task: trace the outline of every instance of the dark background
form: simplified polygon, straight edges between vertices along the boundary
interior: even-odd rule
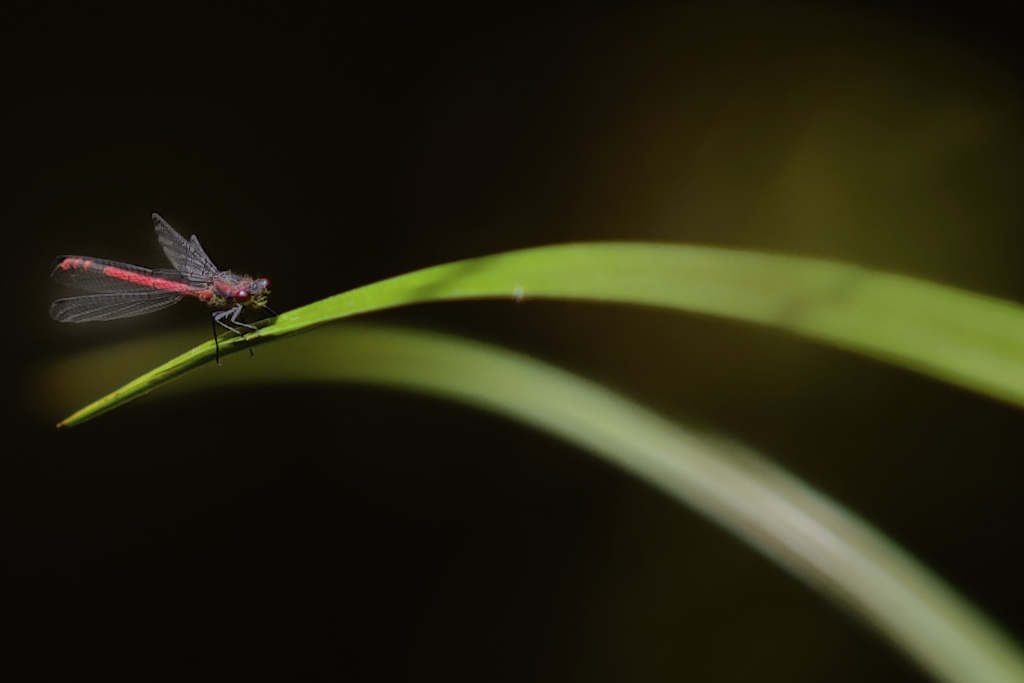
[[[121,671],[144,678],[318,673],[361,679],[917,681],[917,673],[881,641],[725,533],[626,476],[548,437],[460,406],[367,388],[282,387],[144,399],[75,430],[56,432],[57,408],[29,400],[37,370],[77,351],[161,330],[208,331],[207,314],[192,301],[146,319],[70,331],[47,319],[49,262],[59,253],[78,253],[162,266],[148,218],[156,210],[186,234],[198,233],[217,265],[272,277],[279,311],[421,266],[566,239],[650,239],[746,247],[838,258],[1024,301],[1021,271],[1024,127],[1017,26],[1000,4],[736,4],[500,5],[337,3],[224,11],[181,5],[115,12],[10,10],[0,25],[3,87],[0,121],[6,177],[0,219],[7,241],[5,422],[0,490],[0,583],[4,620],[18,637],[3,642],[0,665],[16,673]],[[1020,411],[868,360],[737,323],[620,307],[535,302],[518,306],[483,301],[395,311],[377,318],[459,333],[526,351],[608,384],[667,415],[751,443],[894,536],[1014,633],[1024,635]]]

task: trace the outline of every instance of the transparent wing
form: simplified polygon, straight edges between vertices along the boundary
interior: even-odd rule
[[[187,241],[156,213],[152,213],[152,218],[159,243],[165,254],[175,268],[190,284],[199,285],[208,284],[212,276],[220,272],[203,249],[195,235]]]
[[[49,308],[50,317],[59,322],[78,323],[82,322],[105,321],[141,315],[166,308],[181,300],[181,295],[167,292],[147,290],[145,291],[87,295],[60,299],[53,302]]]

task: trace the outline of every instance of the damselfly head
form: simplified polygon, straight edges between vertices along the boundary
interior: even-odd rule
[[[248,287],[243,287],[237,290],[233,296],[234,301],[253,308],[260,308],[266,305],[270,291],[270,281],[266,278],[260,278],[250,282]]]

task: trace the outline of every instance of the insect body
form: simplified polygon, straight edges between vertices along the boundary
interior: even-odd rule
[[[256,327],[239,319],[244,309],[264,309],[276,315],[267,305],[271,282],[266,278],[255,278],[220,270],[215,266],[194,235],[187,241],[155,212],[152,217],[158,241],[174,269],[153,269],[102,259],[79,256],[60,256],[56,261],[51,274],[55,280],[70,287],[94,293],[59,299],[51,304],[49,311],[52,318],[59,322],[81,322],[104,321],[146,314],[171,306],[185,297],[193,297],[217,309],[212,318],[217,359],[219,364],[219,344],[215,333],[218,325],[240,336],[245,336],[241,329],[256,331]]]

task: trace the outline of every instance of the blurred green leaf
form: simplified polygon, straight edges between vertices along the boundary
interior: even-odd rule
[[[177,387],[192,392],[208,387],[271,383],[358,382],[429,394],[498,413],[561,438],[633,474],[724,527],[881,634],[938,680],[962,683],[1024,681],[1024,660],[1013,642],[973,606],[870,525],[756,453],[731,442],[688,431],[606,389],[554,367],[499,348],[446,335],[353,323],[262,350],[258,364],[238,364],[212,372],[194,372]],[[88,361],[102,374],[116,371],[123,363],[121,350],[92,351]],[[69,367],[57,365],[40,384],[63,386]],[[141,343],[144,353],[168,346],[164,339]]]

